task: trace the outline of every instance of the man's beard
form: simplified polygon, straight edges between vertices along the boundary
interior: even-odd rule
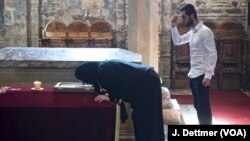
[[[189,19],[188,24],[187,22],[186,27],[190,28],[188,27],[192,26],[193,22],[193,20],[191,19]]]

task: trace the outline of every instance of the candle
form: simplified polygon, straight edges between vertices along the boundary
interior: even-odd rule
[[[37,80],[33,82],[34,86],[35,89],[38,90],[42,87],[41,86],[42,82]]]

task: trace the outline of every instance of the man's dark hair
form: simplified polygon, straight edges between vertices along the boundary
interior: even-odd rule
[[[194,14],[194,18],[197,19],[197,13],[194,6],[191,4],[185,4],[181,9],[180,11],[182,12],[185,11],[185,13],[189,16],[191,16],[191,14]]]

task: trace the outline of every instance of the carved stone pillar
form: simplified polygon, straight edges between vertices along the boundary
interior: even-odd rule
[[[158,71],[158,55],[159,49],[158,24],[158,20],[159,16],[158,11],[158,0],[129,0],[128,5],[129,5],[128,16],[129,21],[128,28],[128,50],[138,53],[142,55],[142,63],[146,65],[149,65],[155,68],[156,71]]]

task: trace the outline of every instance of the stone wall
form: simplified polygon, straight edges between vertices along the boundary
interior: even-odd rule
[[[117,1],[111,0],[50,0],[5,0],[0,2],[0,8],[4,14],[0,15],[0,25],[4,24],[4,25],[5,33],[0,31],[1,35],[0,42],[1,47],[6,46],[39,46],[39,40],[42,36],[42,30],[45,26],[50,20],[57,19],[63,21],[67,26],[74,20],[80,19],[85,21],[90,24],[97,19],[103,19],[107,21],[112,27],[114,33],[115,39],[115,46],[123,48],[126,48],[126,38],[128,21],[127,18],[128,0],[119,0]],[[1,38],[4,38],[4,42],[1,46]]]
[[[4,1],[2,1],[4,0],[0,1],[0,48],[4,46]]]
[[[27,18],[26,20],[27,8],[26,1],[18,0],[19,1],[11,0],[5,0],[4,7],[4,24],[5,24],[4,28],[5,32],[4,31],[5,46],[27,46]]]
[[[42,30],[49,21],[53,19],[59,19],[68,25],[74,20],[78,19],[85,20],[90,24],[96,19],[104,19],[111,24],[114,37],[114,46],[127,49],[127,34],[129,26],[128,25],[128,4],[129,0],[2,0],[0,3],[0,47],[9,46],[39,46],[39,40],[42,36]],[[197,7],[198,13],[198,17],[203,20],[211,20],[219,24],[228,20],[236,20],[242,23],[246,31],[248,26],[247,20],[248,14],[248,0],[157,0],[159,3],[159,26],[159,38],[159,51],[160,49],[159,58],[159,72],[163,80],[163,85],[169,88],[171,83],[171,49],[170,24],[170,18],[172,14],[178,11],[183,4],[188,3],[192,3]]]
[[[126,48],[126,37],[127,23],[128,25],[127,19],[127,15],[124,13],[127,13],[127,9],[128,1],[126,0],[120,0],[116,1],[112,0],[56,0],[58,1],[52,0],[42,0],[41,6],[40,7],[41,15],[40,27],[43,28],[49,21],[53,19],[57,19],[62,21],[67,25],[68,25],[74,20],[75,20],[79,19],[84,20],[90,25],[94,20],[99,19],[103,19],[109,23],[111,25],[114,37],[114,46],[116,46],[122,48]]]

